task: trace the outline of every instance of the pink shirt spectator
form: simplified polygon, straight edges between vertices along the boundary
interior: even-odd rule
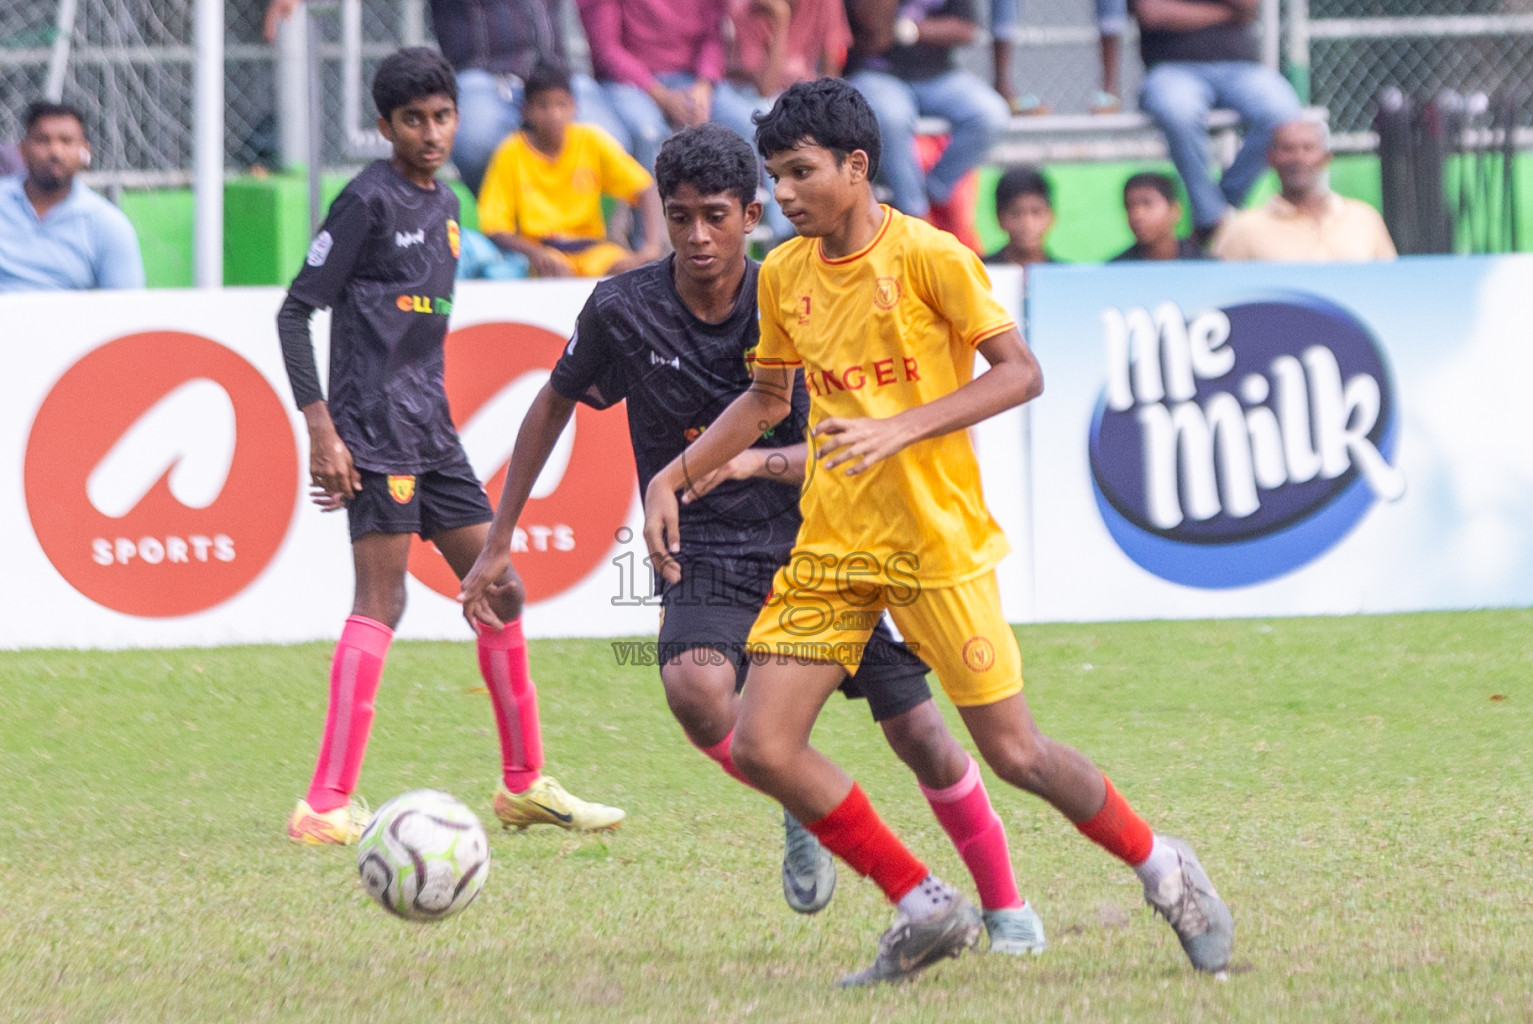
[[[788,30],[784,63],[776,81],[758,84],[759,77],[766,68],[774,21],[755,0],[733,0],[729,7],[736,41],[727,61],[730,79],[758,87],[763,96],[773,96],[795,83],[819,78],[822,60],[829,59],[829,72],[839,71],[852,40],[842,0],[798,0],[794,3]]]
[[[715,83],[722,78],[724,67],[722,23],[729,0],[578,0],[579,11],[588,41],[597,78],[630,84],[646,90],[656,83],[656,75],[671,72],[686,72]]]

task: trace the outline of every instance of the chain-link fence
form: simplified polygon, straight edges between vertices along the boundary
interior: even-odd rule
[[[84,109],[95,147],[94,184],[131,187],[189,183],[191,177],[193,106],[192,5],[184,0],[0,0],[0,141],[19,138],[21,109],[55,83],[65,99]],[[1447,88],[1463,92],[1517,90],[1521,125],[1533,120],[1533,0],[1285,0],[1284,59],[1309,86],[1310,101],[1328,108],[1337,132],[1366,142],[1376,92],[1391,84],[1420,97]],[[230,170],[282,164],[277,51],[260,38],[265,0],[228,0],[226,11],[226,159]],[[1013,59],[1017,91],[1036,95],[1058,112],[1085,112],[1101,79],[1091,0],[1026,0],[1022,40]],[[344,92],[340,17],[333,5],[314,9],[312,43],[324,59],[322,79],[323,165],[332,170],[360,162],[347,136],[364,125],[343,125],[340,98]],[[400,44],[429,36],[424,0],[362,0],[362,79],[370,77],[379,59]],[[1141,74],[1133,25],[1123,39],[1121,97],[1131,110]],[[965,64],[989,79],[989,46],[977,46],[964,55]],[[576,32],[577,61],[585,49]]]

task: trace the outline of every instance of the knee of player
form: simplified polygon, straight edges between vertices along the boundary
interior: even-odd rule
[[[396,628],[406,607],[406,591],[402,580],[397,589],[393,588],[365,593],[359,592],[356,596],[351,614],[370,619],[392,629]]]
[[[731,755],[736,765],[747,778],[758,785],[769,782],[784,771],[790,760],[786,746],[770,737],[753,733],[750,729],[737,730],[731,744]]]
[[[508,581],[504,589],[496,593],[491,599],[491,604],[497,616],[504,622],[509,623],[521,617],[525,600],[525,586],[519,578]]]
[[[694,664],[687,653],[663,665],[660,672],[668,707],[690,738],[709,737],[723,730],[714,743],[733,727],[734,675],[733,665],[728,666],[727,679],[722,667]]]
[[[1048,768],[1047,752],[1042,737],[1035,733],[1022,733],[982,752],[986,762],[995,773],[1010,784],[1035,793],[1042,787]]]
[[[925,781],[924,769],[929,773],[936,772],[945,762],[965,757],[964,752],[954,739],[930,700],[915,709],[881,722],[886,739],[900,760],[910,767]]]

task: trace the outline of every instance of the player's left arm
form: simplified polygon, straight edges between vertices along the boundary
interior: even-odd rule
[[[886,418],[828,418],[819,424],[813,435],[825,471],[844,465],[847,476],[856,475],[914,443],[964,429],[1038,396],[1042,391],[1042,376],[1039,364],[1017,328],[1011,327],[978,343],[977,348],[991,366],[985,372],[945,396]]]
[[[763,433],[780,423],[790,413],[794,367],[763,363],[759,357],[754,368],[752,386],[736,398],[693,443],[655,475],[645,491],[645,536],[653,565],[672,583],[679,582],[682,573],[674,555],[680,551],[678,491],[691,488],[753,445]]]
[[[693,477],[681,499],[681,504],[689,504],[707,494],[726,481],[758,478],[798,486],[805,480],[808,448],[806,442],[793,445],[773,448],[749,448],[732,458],[723,466],[704,477]]]

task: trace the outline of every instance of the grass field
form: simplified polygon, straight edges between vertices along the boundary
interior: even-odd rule
[[[986,780],[1008,828],[1022,889],[1044,916],[1052,945],[1036,960],[973,956],[940,965],[905,987],[841,993],[831,986],[842,971],[865,965],[890,915],[875,888],[844,870],[834,903],[813,919],[789,913],[779,894],[780,833],[768,802],[738,786],[687,745],[667,713],[653,669],[619,667],[602,641],[533,642],[551,771],[575,792],[627,807],[624,829],[606,840],[545,830],[493,835],[493,866],[483,896],[460,917],[431,927],[396,921],[360,892],[351,850],[292,847],[283,837],[284,820],[308,779],[323,711],[328,645],[108,653],[0,652],[0,883],[0,1019],[26,1021],[820,1021],[1185,1021],[1533,1021],[1533,611],[1360,618],[1021,627],[1030,700],[1044,730],[1091,753],[1153,825],[1192,840],[1237,918],[1236,953],[1227,983],[1193,974],[1168,928],[1144,908],[1134,878],[1034,798]],[[433,786],[463,797],[485,817],[499,759],[470,644],[397,643],[390,657],[362,788],[374,805],[404,789]],[[942,876],[973,888],[909,776],[888,754],[862,708],[836,697],[821,721],[816,742],[858,775],[885,816]]]

